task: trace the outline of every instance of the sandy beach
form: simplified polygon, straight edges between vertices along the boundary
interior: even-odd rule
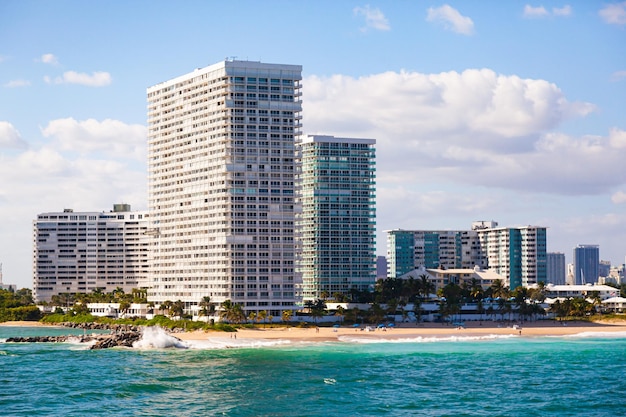
[[[368,331],[346,326],[338,328],[321,327],[317,329],[313,326],[308,328],[290,327],[246,329],[239,329],[236,333],[237,339],[246,339],[333,342],[340,341],[344,336],[377,339],[409,339],[421,337],[478,336],[497,335],[515,335],[525,337],[573,335],[588,332],[626,332],[626,322],[610,323],[570,322],[563,324],[558,322],[549,321],[524,324],[522,327],[488,322],[477,322],[467,323],[463,329],[448,325],[429,323],[414,325],[403,324],[398,327]],[[176,333],[175,336],[186,341],[201,341],[213,338],[235,337],[230,333],[207,331],[193,331],[195,332]]]
[[[351,326],[333,327],[319,327],[311,326],[307,328],[295,327],[260,327],[253,329],[240,329],[235,333],[202,330],[187,332],[177,332],[172,334],[183,341],[204,341],[215,339],[237,338],[241,341],[246,340],[282,340],[294,342],[337,342],[348,337],[354,337],[372,339],[405,339],[460,336],[512,335],[524,337],[553,336],[573,335],[588,332],[626,332],[626,321],[606,322],[601,323],[597,322],[571,321],[564,322],[552,321],[542,321],[524,324],[520,327],[516,325],[483,321],[483,322],[466,322],[464,328],[438,323],[402,324],[392,328],[366,330],[362,330],[365,326],[355,328]],[[38,322],[14,321],[12,322],[1,322],[0,326],[31,327],[40,326],[57,327]]]

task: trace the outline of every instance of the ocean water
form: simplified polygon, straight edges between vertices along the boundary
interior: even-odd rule
[[[0,327],[0,416],[406,416],[626,416],[626,333],[588,333],[565,337],[457,337],[446,339],[422,339],[373,343],[347,336],[341,343],[296,343],[231,339],[227,335],[187,344],[188,349],[164,347],[176,344],[160,330],[150,331],[136,348],[89,351],[87,346],[75,343],[45,344],[4,343],[7,337],[17,336],[73,333],[70,329]]]

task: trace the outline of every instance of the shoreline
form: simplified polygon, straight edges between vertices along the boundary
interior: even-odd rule
[[[341,342],[347,339],[376,340],[394,340],[428,338],[472,337],[503,336],[534,337],[567,336],[588,332],[605,333],[622,332],[626,335],[626,321],[602,322],[568,321],[564,322],[552,321],[541,321],[524,324],[520,327],[512,323],[506,323],[490,322],[466,322],[464,327],[456,327],[451,325],[439,323],[399,324],[394,328],[363,330],[365,325],[355,328],[351,326],[333,327],[275,327],[247,329],[239,329],[235,332],[228,332],[209,330],[204,330],[173,332],[166,330],[171,335],[183,341],[198,342],[235,338],[241,341],[333,342]],[[40,327],[65,328],[62,326],[38,322],[20,321],[0,322],[0,327]]]
[[[330,327],[313,327],[305,328],[295,327],[240,329],[235,333],[229,333],[201,330],[189,332],[175,333],[176,337],[184,341],[209,341],[213,339],[226,339],[234,337],[241,340],[260,340],[300,342],[339,342],[347,338],[356,338],[366,340],[395,340],[425,338],[475,337],[495,335],[506,336],[536,337],[547,336],[565,336],[591,332],[626,332],[626,322],[612,323],[569,322],[527,323],[520,327],[489,322],[480,324],[476,322],[471,322],[462,328],[435,323],[421,323],[417,325],[411,325],[403,324],[398,327],[365,331],[360,328],[344,327],[336,328]]]

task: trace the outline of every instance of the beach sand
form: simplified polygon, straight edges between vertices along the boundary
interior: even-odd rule
[[[317,328],[313,325],[307,328],[295,327],[260,327],[253,329],[240,329],[235,333],[202,330],[172,333],[176,337],[185,341],[206,341],[214,338],[223,339],[234,337],[241,340],[281,340],[295,342],[338,342],[345,336],[372,339],[412,339],[422,337],[479,336],[498,335],[515,335],[525,337],[573,335],[588,332],[626,332],[626,321],[600,322],[568,321],[563,322],[547,320],[528,323],[524,323],[521,327],[506,323],[500,323],[488,321],[476,322],[466,322],[464,327],[460,328],[450,325],[438,323],[400,324],[393,328],[379,329],[368,331],[350,326],[335,327],[321,327]],[[0,326],[33,327],[57,327],[53,325],[37,322],[21,321],[1,322]]]
[[[5,322],[0,322],[0,326],[9,327],[63,327],[58,325],[39,322],[33,321],[9,321]]]
[[[321,327],[317,329],[313,326],[308,328],[286,327],[247,329],[239,329],[236,333],[237,339],[279,340],[316,342],[327,342],[338,341],[344,336],[374,339],[409,339],[421,337],[478,336],[497,335],[515,335],[525,337],[573,335],[588,332],[626,332],[626,322],[604,323],[574,322],[570,321],[562,323],[553,321],[527,323],[520,327],[515,327],[509,324],[501,324],[489,322],[470,322],[463,328],[458,328],[453,326],[435,323],[424,323],[417,325],[402,324],[396,327],[384,330],[378,329],[370,331],[366,331],[347,326],[338,328]],[[192,331],[194,332],[176,333],[175,336],[186,341],[201,341],[216,338],[234,337],[234,334],[214,331]]]

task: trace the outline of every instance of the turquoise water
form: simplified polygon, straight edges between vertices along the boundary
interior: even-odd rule
[[[466,339],[458,338],[442,341],[415,340],[410,342],[360,343],[354,338],[350,342],[317,344],[266,344],[255,348],[252,341],[238,340],[235,349],[217,348],[230,343],[225,339],[192,345],[190,349],[116,349],[92,351],[79,344],[24,344],[0,343],[0,415],[7,416],[415,416],[619,416],[626,415],[626,334],[606,334],[592,333],[575,337]],[[0,327],[0,340],[22,333],[51,335],[52,329]],[[61,329],[61,335],[70,333],[69,329]]]

